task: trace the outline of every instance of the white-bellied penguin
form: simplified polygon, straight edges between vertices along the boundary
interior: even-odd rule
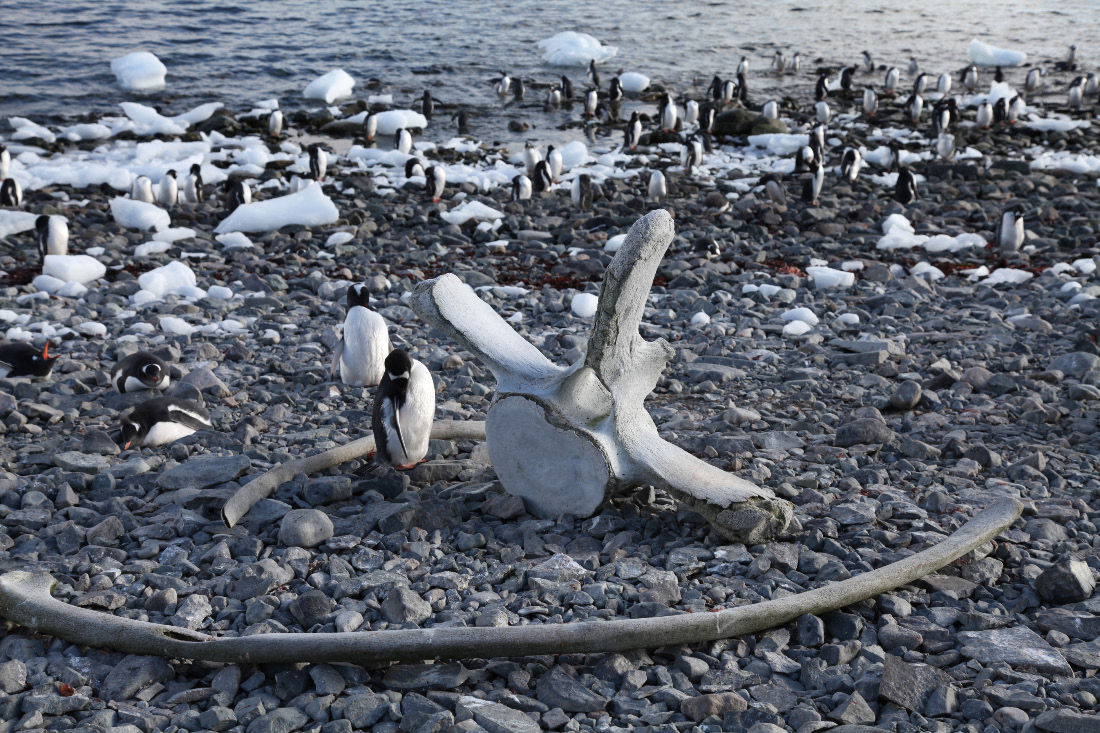
[[[420,159],[413,157],[411,157],[406,160],[405,167],[405,175],[406,179],[412,178],[416,176],[425,176],[425,170]]]
[[[280,137],[282,132],[284,119],[282,111],[278,110],[274,110],[269,114],[268,123],[268,133],[270,137],[276,138]]]
[[[590,175],[584,174],[580,174],[574,179],[571,190],[571,198],[574,205],[578,210],[585,211],[591,209],[593,198],[593,194]]]
[[[168,170],[161,179],[158,186],[157,199],[162,206],[173,207],[178,203],[178,188],[177,174],[175,170]]]
[[[147,176],[139,175],[133,180],[131,188],[131,199],[148,203],[154,203],[154,195],[151,181]]]
[[[44,377],[50,374],[60,356],[49,356],[49,343],[48,340],[41,351],[30,344],[25,342],[0,342],[0,378],[31,377]]]
[[[973,93],[977,86],[979,79],[978,67],[971,63],[961,71],[960,77],[960,81],[968,92]]]
[[[988,101],[984,101],[979,104],[976,115],[976,125],[978,129],[989,129],[993,123],[993,106],[988,103]]]
[[[398,128],[394,134],[394,149],[405,154],[409,154],[412,148],[412,139],[411,134],[406,128]]]
[[[763,105],[762,112],[762,116],[766,119],[770,119],[774,120],[778,119],[778,105],[776,101],[769,101]]]
[[[543,159],[538,148],[534,146],[528,141],[524,144],[523,160],[526,173],[530,176],[534,171],[534,167]]]
[[[917,199],[917,193],[915,176],[907,166],[901,165],[899,168],[897,180],[895,184],[894,197],[899,203],[906,204],[911,203]]]
[[[532,171],[532,182],[534,191],[540,193],[547,191],[551,188],[553,181],[550,173],[549,164],[544,160],[540,160],[535,165]]]
[[[698,122],[699,116],[699,105],[697,101],[688,99],[685,103],[684,122],[685,125],[693,125]]]
[[[309,148],[309,169],[311,177],[317,181],[323,181],[327,172],[328,158],[327,153],[323,147],[318,143],[314,143]]]
[[[785,73],[787,65],[787,61],[782,51],[782,50],[777,49],[774,54],[771,63],[776,69],[779,74]]]
[[[357,283],[349,287],[346,296],[346,313],[342,336],[335,349],[329,378],[334,377],[338,369],[342,383],[351,386],[373,386],[379,384],[383,377],[385,360],[392,349],[387,327],[383,317],[369,307],[370,296],[365,284]]]
[[[22,206],[22,188],[18,181],[13,177],[9,177],[0,182],[0,206],[19,208]]]
[[[591,87],[586,91],[584,101],[584,114],[590,117],[594,116],[599,102],[599,95],[596,87]]]
[[[190,167],[189,174],[184,183],[183,190],[184,200],[189,203],[200,204],[204,202],[204,196],[203,183],[200,164],[196,163]]]
[[[228,213],[232,213],[240,206],[251,203],[251,190],[247,182],[242,179],[227,179],[225,183],[225,206]]]
[[[363,135],[368,147],[373,145],[377,132],[377,115],[370,111],[368,111],[362,122],[362,127]]]
[[[865,50],[860,53],[862,53],[864,69],[865,73],[872,73],[875,69],[873,59],[871,55],[868,51]]]
[[[862,108],[865,115],[872,118],[876,115],[878,108],[878,100],[877,95],[872,86],[866,86],[862,98]]]
[[[666,91],[661,98],[661,129],[666,132],[675,132],[678,120],[678,113],[674,102],[669,94]]]
[[[526,176],[521,174],[513,177],[512,182],[512,200],[515,201],[531,199],[532,194],[532,180]]]
[[[145,390],[166,390],[170,384],[169,366],[160,358],[153,354],[144,351],[140,351],[122,358],[112,368],[110,374],[110,383],[119,393],[123,393]]]
[[[7,145],[0,144],[0,180],[6,179],[9,175],[11,158]]]
[[[441,165],[432,165],[425,172],[427,193],[433,203],[438,203],[441,199],[444,192],[446,177],[446,171]]]
[[[1036,67],[1029,70],[1025,78],[1025,91],[1030,92],[1038,91],[1042,83],[1042,79],[1045,74],[1045,70],[1040,67]]]
[[[642,127],[639,112],[633,111],[630,120],[627,124],[625,130],[624,147],[630,150],[635,150],[639,142],[642,132]]]
[[[950,92],[952,84],[952,79],[949,73],[944,72],[938,77],[937,86],[937,92],[944,95],[948,94]]]
[[[1010,205],[1004,209],[998,229],[997,236],[998,248],[1001,254],[1009,254],[1017,252],[1022,247],[1025,236],[1024,219],[1019,205]]]
[[[900,71],[895,67],[890,67],[886,73],[884,83],[884,94],[890,96],[895,94],[900,80]]]
[[[166,444],[190,435],[199,430],[213,427],[209,413],[199,402],[171,397],[156,397],[142,403],[121,417],[121,440],[123,451],[135,447],[154,447]]]
[[[665,177],[662,171],[658,170],[652,171],[648,185],[648,193],[650,198],[660,202],[667,197],[667,186]]]
[[[841,162],[841,174],[851,182],[854,182],[857,178],[863,162],[862,155],[858,148],[848,147],[843,154]]]
[[[45,255],[63,255],[68,254],[68,247],[69,233],[67,221],[62,215],[42,215],[36,218],[35,225],[38,249],[40,256],[40,262],[44,264]]]
[[[800,52],[795,52],[792,57],[788,65],[788,70],[792,73],[798,73],[800,70],[801,60],[801,56]]]
[[[372,416],[372,424],[376,445],[375,464],[389,465],[402,469],[412,468],[427,455],[430,433],[435,410],[435,388],[433,378],[426,367],[403,350],[395,350],[386,357],[384,373],[377,389]]]
[[[815,160],[810,172],[811,176],[804,181],[803,193],[802,198],[804,202],[812,204],[814,206],[818,206],[824,180],[824,167],[821,160]]]

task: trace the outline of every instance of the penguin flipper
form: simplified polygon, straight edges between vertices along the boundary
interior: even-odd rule
[[[176,406],[170,406],[168,409],[168,414],[173,421],[192,429],[197,430],[208,429],[212,428],[212,423],[207,416]]]
[[[329,375],[330,380],[335,380],[338,371],[345,345],[344,339],[340,338],[335,348]]]
[[[393,406],[394,421],[396,429],[396,433],[406,459],[408,459],[409,454],[403,439],[402,430],[400,420],[400,409],[396,403]]]

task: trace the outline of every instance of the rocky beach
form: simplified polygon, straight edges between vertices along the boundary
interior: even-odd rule
[[[938,543],[1001,496],[1022,500],[1024,515],[994,540],[934,574],[865,602],[749,636],[629,652],[367,664],[217,664],[90,649],[12,625],[0,640],[0,731],[474,732],[535,731],[972,731],[1100,731],[1100,601],[1097,597],[1100,457],[1100,198],[1095,93],[1074,109],[1064,92],[1079,71],[1053,68],[1017,123],[978,128],[977,105],[1024,87],[1027,68],[1006,69],[1003,89],[985,68],[975,93],[956,89],[962,120],[950,130],[956,155],[938,156],[929,112],[914,126],[903,106],[912,78],[870,118],[859,109],[864,84],[880,90],[886,67],[856,71],[853,91],[833,90],[825,141],[825,185],[816,202],[805,202],[794,160],[811,136],[818,66],[835,80],[841,64],[804,62],[795,91],[777,99],[778,120],[760,117],[772,72],[755,59],[745,106],[721,105],[710,151],[689,171],[680,156],[694,125],[658,131],[660,79],[625,97],[618,122],[585,116],[581,101],[545,113],[544,97],[558,70],[527,80],[527,99],[478,111],[467,134],[456,135],[457,104],[440,104],[408,155],[362,137],[365,113],[419,108],[420,89],[379,85],[288,113],[283,137],[268,135],[269,104],[188,111],[132,104],[123,117],[86,116],[52,128],[24,119],[2,133],[25,192],[21,209],[0,209],[0,330],[61,357],[48,379],[0,378],[0,570],[52,574],[55,597],[76,606],[215,636],[595,623],[711,612],[785,597],[871,571]],[[220,510],[237,489],[273,467],[369,435],[373,388],[349,387],[329,376],[349,285],[365,282],[394,342],[428,366],[437,386],[436,420],[484,420],[497,384],[485,364],[415,317],[408,296],[424,280],[453,272],[557,365],[583,359],[592,325],[590,305],[623,234],[652,208],[672,211],[677,234],[656,275],[640,333],[669,343],[676,353],[646,405],[664,439],[793,503],[794,519],[782,534],[757,544],[734,544],[665,493],[645,487],[618,496],[593,517],[537,517],[498,483],[484,441],[432,440],[427,460],[409,471],[372,468],[367,457],[286,482],[229,529]],[[142,349],[170,364],[171,395],[204,403],[215,426],[161,447],[120,450],[119,416],[151,395],[113,390],[110,367]],[[130,181],[198,163],[206,181],[206,201],[130,211]],[[551,190],[513,201],[511,179],[524,173],[523,150],[494,141],[510,125],[541,147],[552,136],[565,168]],[[68,219],[70,253],[92,256],[106,272],[85,280],[80,267],[41,280],[33,218],[44,213]],[[241,231],[225,226],[224,180],[247,180],[256,206],[281,196],[303,197],[260,213]],[[892,143],[918,177],[916,202],[893,200],[897,172],[880,165]],[[448,171],[441,202],[426,198],[424,174],[404,175],[410,155]],[[330,151],[325,179],[293,194],[314,142]],[[997,231],[1007,206],[1025,218],[1023,246],[1001,247]],[[851,182],[837,171],[846,148],[862,150],[864,170]],[[584,173],[594,184],[590,211],[573,204],[571,182]],[[635,151],[623,146],[623,125],[636,110],[646,131]],[[709,106],[705,80],[672,96]],[[786,204],[765,194],[766,174],[778,176]],[[648,184],[660,170],[669,192],[655,201]],[[961,59],[941,63],[957,79]]]

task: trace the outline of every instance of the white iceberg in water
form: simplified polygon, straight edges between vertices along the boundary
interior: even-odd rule
[[[153,204],[121,197],[117,197],[111,200],[111,211],[115,220],[120,226],[130,229],[146,230],[153,229],[160,230],[170,227],[170,218],[169,213]]]
[[[628,93],[639,93],[646,90],[650,84],[650,78],[643,74],[635,72],[626,72],[619,75],[620,82],[624,91]]]
[[[144,51],[133,53],[113,59],[111,63],[111,68],[121,88],[128,91],[149,91],[163,89],[165,85],[166,67],[153,53]]]
[[[503,212],[494,209],[478,201],[468,201],[451,210],[441,213],[441,217],[449,223],[461,226],[471,219],[484,220],[494,220],[504,217]]]
[[[64,282],[86,283],[104,276],[106,272],[106,267],[93,257],[86,255],[46,255],[43,264],[43,274],[49,276],[57,278]]]
[[[323,191],[321,186],[315,183],[296,193],[264,201],[247,204],[239,207],[217,226],[215,233],[220,234],[230,232],[259,232],[276,230],[288,225],[319,226],[334,223],[339,217],[338,209]]]
[[[599,63],[609,60],[617,54],[617,47],[611,46],[603,46],[600,41],[588,34],[566,31],[557,34],[549,39],[540,40],[537,44],[543,52],[543,60],[547,63],[554,66],[586,66],[592,61]]]
[[[351,95],[355,82],[354,78],[342,69],[335,69],[309,83],[303,93],[306,98],[323,100],[326,104],[330,104],[336,100]]]
[[[973,63],[979,66],[1019,66],[1026,62],[1027,57],[1026,53],[999,48],[973,39],[968,49],[968,53]]]

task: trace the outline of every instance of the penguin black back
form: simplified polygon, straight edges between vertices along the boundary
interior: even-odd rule
[[[168,387],[168,366],[163,360],[151,353],[140,351],[125,357],[117,362],[111,370],[110,375],[110,382],[119,393],[145,389],[162,389]]]
[[[0,344],[0,377],[44,377],[50,374],[59,357],[55,356],[51,357],[48,352],[49,343],[47,342],[41,352],[29,343],[21,342],[6,342]]]
[[[574,89],[572,81],[567,76],[563,75],[561,77],[561,92],[563,100],[568,101],[572,101],[574,96]]]
[[[193,192],[195,199],[195,203],[203,203],[204,199],[203,183],[200,164],[196,163],[190,167],[190,174],[194,188]]]
[[[897,181],[895,185],[894,197],[899,203],[906,204],[912,203],[917,198],[916,185],[915,179],[910,169],[905,166],[901,166],[899,170]]]
[[[349,287],[346,293],[345,300],[346,308],[349,310],[354,307],[364,307],[369,309],[370,294],[366,286],[362,283],[355,283]]]
[[[432,118],[434,110],[434,102],[430,92],[431,91],[425,90],[423,94],[421,105],[421,112],[426,119],[430,121]]]

